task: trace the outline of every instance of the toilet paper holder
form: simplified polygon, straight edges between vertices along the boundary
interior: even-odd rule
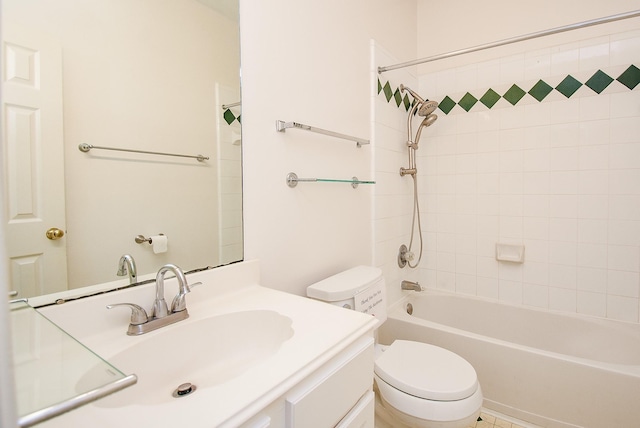
[[[148,242],[150,244],[154,243],[153,242],[151,237],[147,238],[146,239],[144,235],[138,235],[134,238],[136,243],[140,244],[144,242]],[[164,236],[163,232],[158,235],[163,236]]]

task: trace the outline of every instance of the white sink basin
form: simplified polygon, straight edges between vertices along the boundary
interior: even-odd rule
[[[236,377],[275,354],[283,343],[293,336],[292,320],[274,311],[266,310],[250,310],[219,315],[190,322],[186,320],[145,335],[131,338],[136,344],[109,358],[110,363],[127,373],[135,373],[138,377],[138,384],[121,392],[97,401],[95,405],[101,407],[121,407],[131,405],[150,405],[185,399],[203,389],[224,383]],[[177,398],[172,395],[178,386],[189,382],[198,388],[191,394]],[[79,386],[99,374],[96,369],[85,375],[79,382]]]

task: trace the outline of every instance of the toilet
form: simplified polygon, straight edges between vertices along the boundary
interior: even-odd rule
[[[374,372],[376,395],[376,415],[390,427],[445,428],[465,428],[474,424],[480,413],[483,397],[475,370],[466,360],[451,351],[425,343],[396,339],[390,346],[376,345]],[[357,266],[313,284],[307,288],[307,297],[373,315],[382,323],[386,320],[385,280],[380,269],[369,266]]]

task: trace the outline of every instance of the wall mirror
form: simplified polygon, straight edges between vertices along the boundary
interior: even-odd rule
[[[130,278],[116,275],[120,258],[127,253],[135,260],[138,280],[154,276],[162,265],[173,262],[185,271],[228,264],[243,258],[242,229],[239,20],[238,0],[2,0],[2,107],[6,225],[11,280],[18,297],[30,297],[106,283],[119,287],[130,282]],[[204,160],[139,152],[148,152],[208,157]],[[158,235],[155,243],[134,240],[139,234],[146,239]],[[94,146],[90,151],[80,151],[81,144]],[[108,151],[108,147],[137,151]]]

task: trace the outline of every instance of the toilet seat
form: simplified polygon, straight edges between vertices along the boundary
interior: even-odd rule
[[[463,400],[475,394],[479,388],[477,375],[471,364],[457,354],[442,348],[425,343],[402,340],[396,340],[375,361],[374,372],[380,379],[397,390],[421,399],[439,401],[452,401]]]

